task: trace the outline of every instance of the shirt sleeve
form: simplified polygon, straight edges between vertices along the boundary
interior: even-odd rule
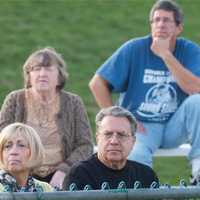
[[[157,187],[155,188],[159,187],[159,181],[158,177],[154,171],[149,167],[150,168],[146,168],[146,177],[145,175],[146,183],[145,181],[144,186],[148,188],[151,187]],[[155,184],[153,183],[157,184],[153,186],[152,184]]]
[[[69,176],[69,178],[67,182],[67,187],[66,187],[68,191],[71,188],[69,187],[74,185],[76,190],[83,190],[87,182],[87,178],[85,177],[85,173],[84,169],[80,166],[76,165],[74,165],[71,169]]]
[[[16,97],[14,92],[11,92],[11,93],[7,95],[5,99],[1,108],[0,115],[0,131],[6,126],[9,124],[13,123],[15,120],[15,116],[14,118],[16,106]]]
[[[186,55],[184,59],[184,63],[183,65],[195,75],[200,77],[200,47],[196,44],[192,42],[188,42],[185,49],[186,49],[185,55]]]
[[[93,149],[92,137],[92,133],[89,121],[85,107],[82,100],[79,96],[75,96],[75,98],[73,102],[74,104],[74,117],[75,115],[74,121],[75,127],[73,131],[74,139],[75,137],[73,144],[73,149],[69,156],[64,161],[64,163],[59,164],[56,169],[66,173],[66,181],[69,174],[70,169],[73,164],[78,162],[79,161],[87,159],[88,157],[92,155]]]
[[[55,190],[51,185],[45,182],[37,180],[38,179],[34,179],[36,186],[37,187],[41,187],[43,192],[54,192]]]
[[[128,81],[129,72],[131,65],[131,60],[132,52],[131,43],[132,42],[128,41],[117,50],[104,62],[97,71],[96,73],[102,77],[104,79],[110,84],[110,90],[112,90],[114,92],[122,92],[126,90]]]
[[[4,189],[4,185],[3,187],[2,183],[0,183],[0,192],[5,192]]]

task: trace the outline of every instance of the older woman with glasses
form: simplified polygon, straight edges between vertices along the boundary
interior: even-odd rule
[[[31,175],[33,169],[40,166],[43,161],[44,155],[44,149],[39,136],[33,128],[27,125],[20,123],[14,123],[9,125],[2,130],[0,134],[0,169],[1,167],[0,174],[0,192],[46,192],[55,190],[47,183],[34,179]]]
[[[11,92],[6,98],[2,106],[0,114],[0,129],[13,122],[22,122],[34,128],[38,133],[44,146],[46,156],[43,165],[34,170],[33,174],[36,179],[48,182],[52,185],[62,189],[64,180],[67,180],[70,168],[74,163],[87,158],[91,154],[93,149],[91,137],[91,130],[85,108],[81,99],[79,96],[65,91],[63,89],[68,76],[66,69],[66,65],[61,55],[52,48],[46,48],[33,52],[28,58],[23,66],[24,76],[24,89]]]

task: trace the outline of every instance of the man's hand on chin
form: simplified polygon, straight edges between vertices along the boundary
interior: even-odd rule
[[[151,49],[153,52],[155,54],[163,59],[164,59],[167,54],[171,53],[170,50],[170,37],[165,38],[163,37],[154,37],[152,42]]]

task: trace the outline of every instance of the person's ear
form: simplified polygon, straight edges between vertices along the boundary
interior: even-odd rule
[[[135,144],[136,140],[136,136],[132,136],[131,141],[132,139],[132,148]]]
[[[176,35],[178,36],[182,33],[183,29],[183,24],[182,23],[177,26]]]
[[[135,144],[136,140],[136,136],[133,136],[133,146]]]
[[[99,139],[98,140],[99,135],[97,131],[95,137],[96,138],[96,142],[98,145],[98,141]]]

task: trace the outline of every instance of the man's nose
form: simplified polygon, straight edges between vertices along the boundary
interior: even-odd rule
[[[119,138],[117,133],[114,133],[111,138],[110,142],[113,143],[119,143]]]
[[[158,28],[159,27],[162,27],[166,25],[166,22],[163,20],[159,20],[157,23]]]

